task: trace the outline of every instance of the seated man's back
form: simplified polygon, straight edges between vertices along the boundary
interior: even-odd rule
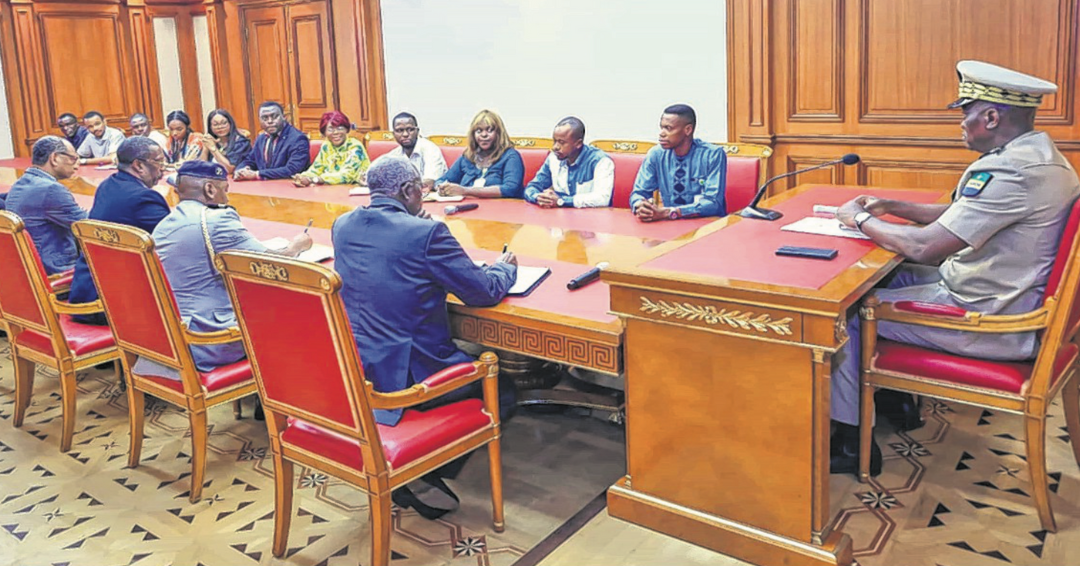
[[[474,361],[471,357],[457,348],[451,339],[446,297],[450,292],[470,306],[488,306],[500,302],[516,279],[516,265],[502,261],[484,268],[476,266],[443,223],[415,216],[420,210],[420,174],[407,160],[383,157],[371,166],[368,179],[373,197],[370,207],[356,209],[338,219],[333,228],[335,267],[344,281],[342,293],[367,379],[373,382],[377,391],[390,392],[404,389],[453,364]],[[376,419],[383,424],[396,424],[402,413],[398,411],[376,411]],[[386,195],[404,193],[415,196],[416,203],[406,203]],[[401,172],[408,172],[407,189],[399,190]],[[386,177],[395,177],[388,185]]]

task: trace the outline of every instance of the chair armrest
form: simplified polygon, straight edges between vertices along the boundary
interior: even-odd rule
[[[391,393],[371,392],[372,406],[376,409],[394,409],[403,408],[420,404],[442,396],[452,391],[488,376],[489,372],[488,364],[480,362],[458,364],[446,368],[407,389]]]
[[[103,312],[103,305],[100,299],[89,303],[73,304],[57,299],[54,294],[49,296],[54,310],[59,314],[78,315],[88,315]]]
[[[991,315],[963,309],[955,306],[913,301],[899,301],[892,303],[881,302],[873,296],[864,301],[862,316],[865,320],[883,320],[913,325],[982,333],[1013,333],[1045,329],[1049,321],[1049,304],[1028,313],[1009,315]]]
[[[182,324],[182,329],[186,340],[193,345],[216,345],[229,343],[243,339],[238,327],[234,326],[227,329],[213,332],[198,332],[190,330],[186,324]]]
[[[71,269],[66,271],[54,274],[47,278],[53,293],[68,292],[70,288],[75,270]]]

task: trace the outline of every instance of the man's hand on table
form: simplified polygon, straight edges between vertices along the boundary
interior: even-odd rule
[[[861,196],[845,203],[838,208],[836,216],[839,221],[847,227],[854,228],[858,227],[855,221],[855,216],[860,213],[868,211],[864,206],[865,199],[869,199],[874,197]]]
[[[254,171],[249,168],[243,168],[235,171],[234,176],[234,180],[240,181],[253,180],[257,180],[259,177],[258,172]]]
[[[302,174],[296,174],[292,179],[294,185],[298,187],[306,187],[311,185],[316,184],[316,180],[309,176]]]
[[[537,196],[537,205],[543,208],[553,208],[558,207],[558,196],[552,188],[548,188]]]
[[[448,182],[438,186],[438,192],[439,196],[467,196],[466,188],[458,184]]]
[[[634,212],[635,216],[641,221],[646,222],[665,220],[669,219],[669,212],[667,208],[656,205],[648,199],[644,199],[635,204]]]
[[[302,232],[297,235],[286,249],[285,254],[292,257],[295,257],[301,253],[311,248],[313,244],[313,241],[310,235],[306,232]]]

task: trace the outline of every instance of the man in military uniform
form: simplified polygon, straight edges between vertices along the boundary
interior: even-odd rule
[[[236,326],[237,320],[222,279],[212,264],[213,253],[228,250],[238,250],[277,253],[292,257],[311,247],[311,237],[301,232],[284,250],[270,250],[246,230],[234,208],[227,206],[229,184],[226,169],[214,162],[192,161],[182,164],[173,182],[180,199],[175,209],[162,220],[153,231],[156,248],[177,303],[182,321],[194,332],[213,332]],[[191,347],[197,371],[205,372],[246,358],[242,341],[221,345]],[[133,369],[134,373],[179,379],[178,371],[140,357]]]
[[[840,221],[863,232],[882,247],[898,253],[912,262],[901,267],[886,287],[874,292],[883,303],[907,300],[947,305],[988,314],[1016,314],[1038,309],[1058,248],[1059,240],[1073,202],[1080,193],[1080,179],[1046,133],[1034,130],[1035,113],[1043,95],[1057,92],[1056,84],[984,62],[962,61],[956,66],[960,79],[960,98],[948,107],[963,109],[961,128],[966,146],[983,155],[970,165],[959,181],[951,204],[919,204],[861,196],[843,205],[837,215]],[[986,334],[922,327],[882,321],[878,325],[878,336],[891,340],[978,358],[998,360],[1023,360],[1033,357],[1037,348],[1036,333]],[[849,319],[849,342],[834,356],[832,382],[832,417],[836,421],[831,463],[833,473],[857,473],[858,445],[860,338],[857,315]],[[876,476],[881,471],[881,453],[875,442],[871,459],[871,473]],[[877,218],[887,213],[911,221],[912,225],[892,223]]]

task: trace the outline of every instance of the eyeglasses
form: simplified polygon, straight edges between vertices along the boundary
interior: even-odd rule
[[[392,130],[396,134],[410,134],[414,133],[418,131],[418,127],[408,127],[406,128],[400,128]]]
[[[159,169],[166,166],[167,162],[165,158],[162,158],[154,160],[142,159],[138,160],[141,161],[149,165],[152,165]]]
[[[59,155],[65,156],[73,161],[77,161],[79,160],[79,156],[70,153],[64,152],[55,152]]]
[[[349,130],[349,128],[344,126],[337,127],[330,127],[326,128],[325,132],[326,134],[337,133],[347,133]]]

